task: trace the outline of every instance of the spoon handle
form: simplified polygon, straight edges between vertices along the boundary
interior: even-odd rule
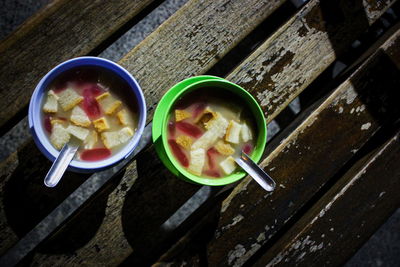
[[[79,147],[79,145],[72,144],[72,142],[69,142],[64,145],[59,155],[53,163],[51,167],[44,180],[44,184],[48,187],[55,187],[61,179],[64,173],[77,151]]]
[[[241,157],[235,158],[236,163],[245,171],[263,188],[267,191],[272,191],[275,189],[276,185],[275,181],[262,169],[246,154],[242,151]]]

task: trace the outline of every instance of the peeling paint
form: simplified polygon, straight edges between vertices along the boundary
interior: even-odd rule
[[[242,257],[246,252],[246,250],[243,245],[239,244],[237,245],[236,245],[234,250],[228,252],[228,264],[230,265],[238,258]]]
[[[368,123],[366,123],[361,126],[361,130],[368,130],[370,128],[371,124],[369,121]]]

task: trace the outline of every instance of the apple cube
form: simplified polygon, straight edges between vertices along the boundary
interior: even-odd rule
[[[70,133],[59,123],[55,123],[53,126],[52,133],[50,136],[50,141],[57,150],[60,150],[70,139]]]
[[[221,170],[222,169],[226,175],[228,175],[232,173],[236,168],[236,164],[234,158],[231,155],[220,163]]]
[[[55,94],[53,90],[49,90],[47,94],[47,98],[45,103],[43,107],[43,111],[47,113],[56,113],[58,110],[58,99],[59,97]]]
[[[188,169],[191,172],[196,175],[201,175],[202,171],[205,161],[205,150],[201,148],[197,149],[190,152],[190,161]]]
[[[83,101],[83,97],[81,96],[71,88],[66,88],[68,89],[64,90],[58,94],[58,101],[64,111],[68,111],[70,110],[81,102]]]
[[[70,119],[72,123],[73,123],[78,126],[86,127],[90,126],[91,122],[89,118],[86,114],[84,110],[80,107],[79,106],[75,106],[72,110]]]
[[[118,100],[116,100],[111,96],[109,92],[106,92],[96,97],[96,99],[99,103],[104,112],[108,115],[112,115],[122,104],[122,102]]]

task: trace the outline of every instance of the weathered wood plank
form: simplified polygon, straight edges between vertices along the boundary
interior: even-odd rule
[[[283,0],[275,1],[251,1],[244,7],[240,1],[199,1],[195,0],[190,2],[182,8],[120,62],[132,72],[137,77],[143,88],[149,108],[149,121],[152,116],[152,110],[164,92],[175,83],[188,76],[204,73],[217,62],[218,58],[224,55],[279,6],[284,2]],[[174,202],[166,208],[161,209],[158,214],[160,219],[155,219],[154,223],[159,223],[170,215],[185,200],[193,194],[193,186],[175,179],[167,179],[165,178],[172,176],[156,161],[148,161],[156,166],[145,171],[151,178],[153,170],[157,175],[153,178],[160,178],[156,181],[160,184],[160,179],[166,179],[165,185],[172,191],[182,186],[182,194],[177,197],[178,202]],[[97,253],[99,258],[109,259],[111,255],[117,254],[116,259],[123,260],[123,255],[132,252],[132,248],[128,246],[120,251],[116,252],[114,248],[125,242],[121,240],[126,238],[123,231],[117,230],[119,234],[112,237],[113,242]],[[76,263],[82,260],[90,262],[93,251],[93,247],[86,246],[80,250],[76,250],[79,256],[66,254],[53,257],[54,262],[72,261]],[[102,245],[104,239],[110,239],[109,235],[114,227],[118,227],[114,220],[105,220],[102,224],[106,226],[99,231],[92,243]],[[112,193],[109,204],[110,209],[106,210],[107,217],[118,219],[122,209],[121,203]],[[122,179],[121,184],[129,185],[126,190],[139,190],[138,195],[142,194],[142,189],[132,188],[130,181],[135,180],[137,175],[128,173]],[[163,187],[147,181],[151,186],[147,187],[147,195],[143,199],[149,198],[153,189]],[[31,169],[35,170],[44,168],[33,163]],[[1,225],[7,228],[7,222],[5,217]],[[38,177],[43,177],[42,171],[34,173]],[[145,203],[142,208],[136,214],[144,213]],[[34,180],[38,185],[43,186],[40,180]],[[165,203],[159,202],[157,207],[162,207]],[[60,202],[50,198],[50,202]],[[239,17],[240,26],[236,25]],[[11,162],[18,159],[12,157]],[[52,260],[47,259],[50,265]],[[3,175],[14,175],[6,173]]]
[[[209,244],[205,244],[208,258],[208,264],[212,266],[227,265],[241,266],[252,256],[285,225],[289,219],[349,160],[360,147],[364,145],[377,130],[389,120],[399,118],[400,112],[394,99],[400,96],[397,89],[400,83],[400,72],[397,66],[399,59],[398,54],[400,38],[400,29],[395,34],[381,46],[381,50],[377,52],[348,79],[340,86],[287,138],[260,164],[277,180],[278,184],[277,190],[272,193],[265,193],[258,185],[247,178],[237,186],[233,192],[223,203],[221,213],[215,233],[215,237]],[[162,260],[174,260],[164,255]],[[192,261],[186,258],[182,261]]]
[[[154,0],[134,1],[126,1],[122,0],[114,1],[70,1],[58,0],[51,3],[29,19],[12,34],[0,43],[0,105],[8,108],[0,110],[0,127],[2,133],[13,126],[11,120],[26,107],[34,88],[42,76],[53,67],[67,59],[88,54],[104,42],[113,34],[137,15]]]
[[[394,1],[359,1],[309,1],[300,11],[265,42],[244,62],[229,75],[228,79],[240,84],[254,95],[264,109],[268,122],[274,118],[339,56],[367,29],[369,25],[377,19]]]
[[[397,191],[400,187],[400,133],[398,133],[366,160],[362,160],[361,166],[356,166],[342,177],[329,192],[312,207],[288,232],[257,262],[255,266],[320,266],[325,265],[338,266],[343,264],[361,246],[392,213],[400,205],[400,195]]]
[[[105,226],[107,230],[102,233],[108,234],[107,233],[113,232],[114,227],[111,225],[104,225],[104,228]],[[154,94],[157,95],[160,93],[156,90],[152,92],[151,91],[149,92],[145,90],[146,97],[147,95],[148,97],[150,93],[150,96]],[[94,238],[98,240],[102,240],[107,237],[104,236],[97,236]],[[153,195],[153,193],[147,192],[140,192],[146,196],[149,195],[147,196]],[[48,257],[41,257],[40,260],[37,261],[40,262],[48,260]],[[177,191],[182,191],[181,188],[183,188],[183,192],[185,188],[184,186],[180,187],[176,187]],[[323,64],[329,65],[330,62],[328,62],[328,63],[324,61],[322,65],[323,66],[324,66]],[[79,254],[78,258],[80,259],[78,260],[82,260],[81,256],[84,254]],[[151,104],[154,103],[152,100],[150,102],[150,111],[152,107]],[[105,253],[104,256],[107,253],[110,253],[106,250],[103,252],[100,253]],[[155,99],[159,96],[154,96],[156,97],[150,97],[150,99],[154,99]],[[86,250],[85,255],[91,255]],[[356,35],[348,37],[349,38],[355,38]],[[156,84],[154,85],[158,87],[156,88],[161,88],[160,85],[156,85]],[[170,188],[173,188],[177,185],[171,185],[173,186]],[[85,260],[87,256],[82,256]],[[132,57],[136,60],[138,59],[136,57]],[[168,209],[169,212],[174,209]],[[175,206],[175,209],[179,207],[180,206]],[[152,87],[146,86],[146,88],[150,88]],[[279,62],[276,62],[277,65],[279,65]],[[363,30],[357,29],[361,32]],[[368,26],[366,24],[366,27],[362,29],[364,29]],[[174,182],[172,182],[172,184],[176,183]],[[319,55],[317,52],[316,55]],[[259,66],[260,68],[263,66]],[[297,37],[297,36],[298,35],[294,36]],[[165,87],[163,86],[162,86],[163,88]],[[194,191],[189,191],[192,192]],[[123,64],[125,64],[124,62]],[[168,68],[167,70],[169,70]],[[179,73],[178,75],[180,75]],[[150,79],[149,81],[151,81]],[[168,208],[170,208],[169,206]],[[136,212],[135,214],[137,214]],[[164,214],[163,212],[162,214]],[[139,240],[141,240],[140,238]],[[92,250],[91,252],[93,252]],[[63,257],[62,255],[61,257]],[[349,42],[350,44],[350,41]],[[129,66],[128,67],[129,69]],[[161,223],[161,220],[160,221]]]

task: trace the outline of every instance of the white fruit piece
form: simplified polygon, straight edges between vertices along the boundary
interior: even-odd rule
[[[129,121],[129,116],[128,112],[124,109],[120,110],[116,115],[118,120],[120,124],[125,126],[128,125]]]
[[[240,134],[243,141],[246,142],[250,140],[252,140],[253,136],[252,137],[252,133],[250,129],[246,123],[243,123],[241,128],[241,132]]]
[[[53,126],[51,135],[50,136],[50,141],[57,150],[60,150],[70,139],[70,135],[68,131],[59,123],[55,123]]]
[[[240,140],[241,125],[236,122],[232,120],[229,123],[229,124],[226,131],[225,140],[231,143],[238,144]]]
[[[72,135],[81,140],[85,140],[89,134],[89,130],[85,128],[77,126],[71,125],[69,125],[66,130]]]
[[[87,149],[92,149],[97,142],[98,140],[98,135],[96,131],[91,131],[88,135],[86,139],[84,141],[84,148]]]
[[[80,107],[79,106],[75,106],[72,110],[70,119],[72,123],[73,123],[78,126],[86,127],[90,126],[91,122],[89,118],[86,114],[84,110]]]
[[[189,165],[188,170],[192,173],[199,176],[201,175],[202,171],[205,161],[205,150],[201,148],[197,149],[190,152],[190,161]]]
[[[96,97],[96,99],[99,103],[105,114],[110,115],[112,115],[122,104],[122,102],[113,98],[108,91]]]
[[[207,131],[198,139],[194,142],[191,148],[194,150],[200,148],[206,149],[208,148],[215,143],[217,139],[223,137],[226,131],[228,125],[228,121],[219,113],[215,113],[217,114],[216,118],[211,120],[208,125],[209,126],[208,131]]]
[[[226,175],[228,175],[232,173],[236,168],[236,164],[234,158],[230,156],[224,160],[219,164],[222,169]]]
[[[58,110],[58,97],[54,92],[53,90],[49,90],[47,94],[47,98],[45,103],[43,107],[43,111],[47,113],[56,113]]]
[[[81,96],[71,88],[67,88],[58,94],[58,101],[64,111],[68,111],[70,110],[77,105],[83,100],[83,97]]]
[[[118,131],[108,132],[103,132],[101,135],[102,140],[105,146],[110,149],[126,142],[134,135],[133,130],[129,127],[124,127],[124,128]]]

